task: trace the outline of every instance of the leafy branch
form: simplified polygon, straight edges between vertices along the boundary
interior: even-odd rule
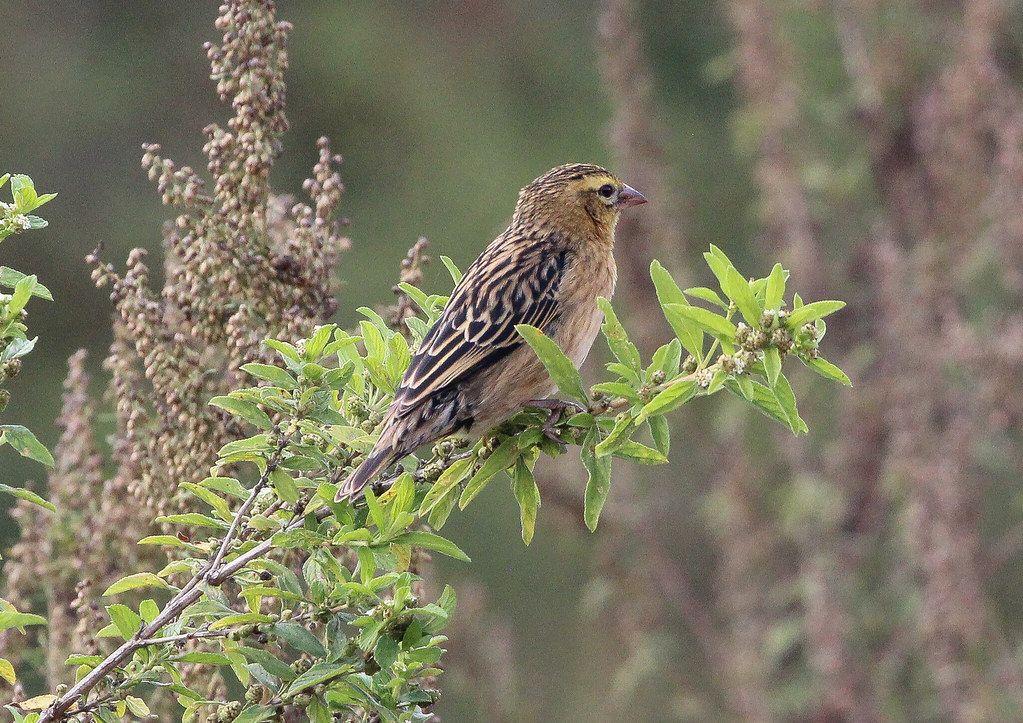
[[[416,569],[423,549],[470,561],[454,542],[436,534],[456,506],[463,509],[496,477],[507,476],[520,508],[523,540],[531,541],[541,499],[532,469],[541,452],[555,457],[576,445],[588,476],[584,497],[584,521],[594,529],[610,488],[613,456],[653,465],[667,462],[671,437],[664,415],[695,398],[727,390],[797,434],[807,431],[781,364],[790,355],[832,380],[849,383],[843,373],[818,355],[825,329],[823,317],[842,307],[841,302],[783,302],[787,273],[778,265],[766,279],[744,279],[717,247],[705,256],[721,287],[721,293],[703,287],[681,290],[658,262],[650,268],[661,306],[676,335],[645,364],[607,301],[602,300],[603,334],[615,359],[607,366],[613,377],[587,389],[572,362],[538,328],[518,327],[566,396],[583,410],[561,419],[554,410],[526,409],[474,445],[456,437],[439,441],[426,455],[405,457],[396,475],[370,488],[359,507],[333,501],[337,486],[372,448],[377,427],[410,360],[446,300],[404,283],[402,289],[425,316],[406,318],[409,340],[367,308],[357,336],[329,324],[298,344],[268,339],[281,364],[249,363],[242,367],[258,384],[210,401],[255,427],[256,435],[224,445],[209,478],[180,486],[210,508],[208,514],[193,512],[157,518],[162,523],[184,526],[180,535],[153,535],[139,542],[175,548],[184,555],[159,572],[131,574],[107,588],[108,597],[154,586],[171,592],[162,609],[152,600],[107,606],[111,622],[99,635],[124,639],[107,657],[74,655],[67,662],[78,666],[76,685],[58,696],[42,696],[9,708],[19,723],[78,720],[86,713],[106,722],[147,706],[135,693],[144,685],[164,687],[177,695],[186,722],[214,709],[218,720],[270,721],[298,708],[314,723],[327,723],[338,715],[354,720],[416,721],[429,719],[444,636],[439,634],[455,608],[455,593],[448,587],[435,602],[423,603]],[[210,701],[184,684],[183,664],[223,665],[247,690],[243,701]],[[255,466],[250,487],[228,471]],[[214,530],[219,534],[201,542],[195,528]],[[653,447],[634,439],[645,427]]]

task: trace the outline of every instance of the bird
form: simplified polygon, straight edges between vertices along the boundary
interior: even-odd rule
[[[615,227],[623,209],[646,203],[647,199],[602,166],[574,162],[553,168],[521,189],[510,224],[467,269],[438,318],[413,356],[381,424],[379,437],[366,458],[339,487],[336,500],[358,500],[366,487],[392,464],[424,445],[454,434],[480,437],[527,405],[557,409],[558,401],[547,399],[557,388],[540,359],[514,328],[519,324],[532,325],[551,338],[577,367],[583,362],[600,328],[603,317],[596,300],[613,296],[617,277],[613,252]]]

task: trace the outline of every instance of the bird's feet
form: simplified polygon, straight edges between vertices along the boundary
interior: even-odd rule
[[[582,406],[572,401],[546,398],[548,399],[530,400],[524,406],[529,407],[547,409],[550,413],[542,429],[545,436],[555,442],[562,444],[561,440],[554,428],[563,419],[566,410],[570,409],[575,413],[580,413],[586,411]]]

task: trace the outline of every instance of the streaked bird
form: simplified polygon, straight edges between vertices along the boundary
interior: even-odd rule
[[[383,421],[380,436],[367,458],[340,487],[336,499],[354,499],[391,464],[423,445],[453,434],[482,435],[527,405],[558,406],[546,398],[557,388],[539,359],[514,328],[519,324],[533,325],[550,337],[578,367],[584,360],[602,323],[597,297],[610,298],[615,288],[614,233],[621,210],[647,202],[644,196],[598,165],[568,164],[550,170],[522,189],[510,225],[476,258],[454,290],[442,314],[415,353]]]

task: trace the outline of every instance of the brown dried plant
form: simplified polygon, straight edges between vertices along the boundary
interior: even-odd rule
[[[137,567],[137,540],[153,532],[146,527],[154,515],[180,511],[184,502],[175,493],[179,482],[194,482],[206,475],[221,445],[241,435],[236,421],[207,402],[241,384],[239,366],[263,357],[263,338],[301,339],[334,314],[339,254],[350,246],[334,219],[344,188],[336,169],[341,159],[332,153],[326,139],[319,140],[319,159],[304,186],[308,202],[273,194],[267,181],[289,123],[284,115],[287,23],[276,21],[271,0],[232,0],[221,6],[216,25],[224,33],[221,45],[205,44],[218,94],[234,111],[225,128],[213,123],[204,129],[210,184],[199,173],[161,156],[158,144],[146,144],[142,161],[165,203],[181,212],[163,231],[165,285],[154,290],[142,248],[131,251],[123,275],[94,253],[89,256],[97,286],[110,288],[114,309],[114,341],[103,367],[110,373],[109,394],[115,408],[117,428],[110,440],[112,472],[106,473],[93,441],[94,405],[88,398],[82,352],[72,357],[61,421],[64,431],[49,484],[57,515],[20,505],[16,515],[26,535],[5,567],[7,593],[31,598],[44,584],[50,621],[49,670],[53,677],[71,648],[80,652],[95,644],[90,613],[109,581]]]

